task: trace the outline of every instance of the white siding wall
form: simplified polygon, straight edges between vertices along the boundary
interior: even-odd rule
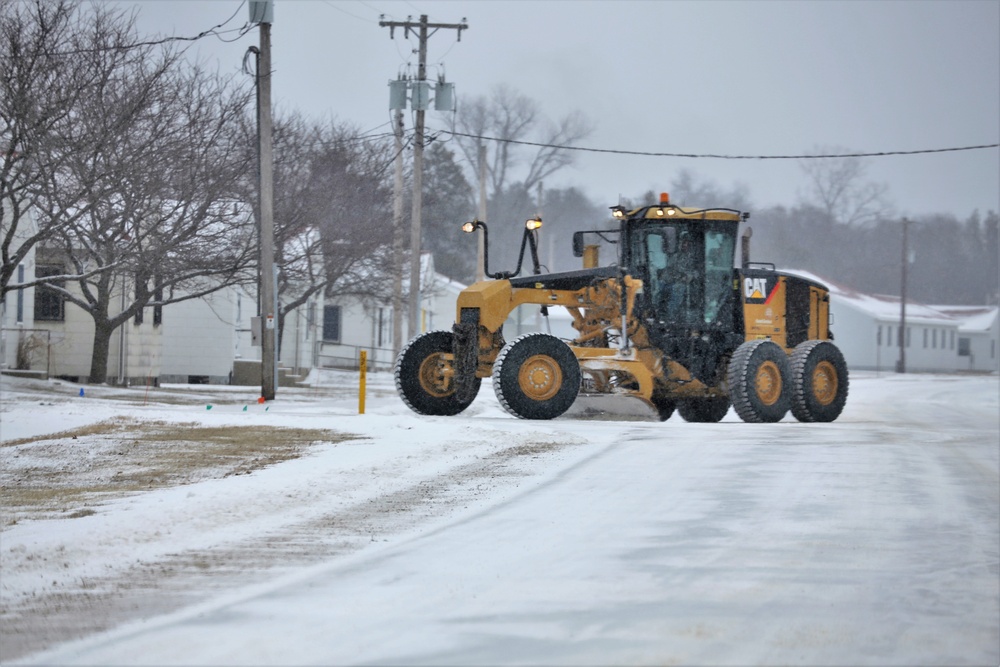
[[[34,310],[34,288],[10,292],[6,294],[0,309],[0,368],[15,368],[17,364],[17,355],[19,340],[33,333],[25,330],[34,328],[33,314]],[[16,248],[36,229],[30,210],[14,235],[13,243]],[[35,252],[33,246],[19,266],[23,271],[23,281],[33,280],[35,275]],[[29,370],[45,370],[45,360],[38,360],[42,367]],[[22,316],[18,319],[18,301],[20,295]],[[19,272],[16,268],[12,281],[19,281]],[[6,218],[0,226],[0,230],[7,230]],[[4,207],[4,213],[9,212],[9,207]]]
[[[876,347],[877,323],[871,315],[853,307],[851,303],[840,300],[831,295],[830,310],[832,318],[831,330],[834,335],[834,342],[841,351],[844,356],[849,368],[862,369],[875,369],[880,362],[882,368],[892,367],[894,361],[889,363],[883,354],[881,358]]]
[[[369,367],[384,370],[391,368],[395,361],[392,351],[393,315],[391,306],[375,303],[363,303],[352,299],[326,305],[339,305],[341,309],[340,341],[336,342],[321,341],[318,362],[322,365],[355,366],[361,349],[367,350]],[[418,318],[418,333],[437,330],[451,330],[456,318],[458,295],[465,286],[435,273],[422,295],[420,312]],[[407,331],[407,311],[403,311],[403,346],[411,337]],[[322,338],[322,307],[317,307],[318,337]]]
[[[315,364],[316,341],[322,334],[322,321],[323,311],[321,299],[316,298],[291,312],[286,315],[279,356],[279,363],[281,367],[299,370],[306,370],[312,368]],[[253,348],[259,359],[260,347]],[[310,304],[312,309],[312,316],[310,321]]]
[[[918,321],[908,325],[911,329],[911,344],[906,351],[906,363],[908,372],[927,372],[954,371],[959,367],[957,337],[957,324],[950,324],[944,325],[934,322],[929,323]],[[955,346],[951,347],[951,336],[953,332],[955,337]]]
[[[152,310],[150,309],[142,323],[137,325],[131,319],[112,334],[108,367],[108,379],[113,382],[123,380],[129,384],[157,383],[161,372],[161,359],[162,337],[161,326],[154,325],[152,321]],[[124,343],[124,355],[121,354],[121,344]]]
[[[69,303],[65,303],[65,320],[61,322],[48,321],[36,323],[36,327],[48,329],[51,333],[51,348],[50,359],[52,376],[78,377],[83,382],[89,375],[92,355],[94,332],[93,319],[81,309]]]
[[[963,331],[960,336],[970,338],[970,357],[959,357],[959,368],[975,371],[1000,372],[1000,319],[994,319],[992,326],[987,331]]]
[[[0,341],[0,362],[3,368],[16,368],[18,347],[21,340],[36,333],[30,330],[34,328],[34,288],[8,292],[5,296],[0,314],[0,328],[2,328],[2,341]],[[32,251],[22,264],[24,282],[34,279],[34,255]],[[40,351],[35,357],[32,370],[45,370],[46,360],[42,358],[46,353]],[[18,305],[20,299],[21,319],[18,318]],[[19,273],[15,269],[14,280],[18,280]]]
[[[383,345],[379,349],[378,342],[379,305],[367,306],[355,299],[326,304],[339,306],[341,314],[339,341],[322,340],[320,347],[320,355],[319,364],[328,366],[352,367],[358,363],[360,352],[363,348],[368,351],[369,368],[389,368],[392,363],[392,309],[382,305],[382,337]],[[322,314],[317,316],[320,322],[317,334],[322,339]],[[404,321],[404,337],[406,334],[406,326]]]
[[[35,328],[49,330],[51,343],[49,364],[51,376],[75,377],[84,382],[89,375],[92,357],[95,327],[91,316],[73,304],[66,302],[64,321],[35,321]],[[137,381],[146,378],[158,378],[160,371],[160,349],[162,337],[161,327],[153,327],[151,311],[140,326],[135,325],[133,319],[127,322],[113,333],[110,341],[107,371],[109,381],[115,382],[123,372],[125,377]],[[111,314],[119,312],[117,308],[120,292],[113,290],[111,300],[114,305]],[[120,355],[123,330],[125,341],[125,358]]]
[[[165,306],[163,310],[162,382],[188,382],[190,376],[208,377],[210,383],[227,383],[233,368],[238,324],[237,294],[235,290],[227,288],[201,298],[184,301]],[[147,309],[146,320],[151,320],[151,309]]]

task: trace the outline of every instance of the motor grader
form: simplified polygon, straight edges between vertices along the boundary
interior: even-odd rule
[[[692,208],[673,205],[664,192],[659,202],[633,209],[611,207],[619,229],[579,231],[573,235],[573,254],[584,259],[582,270],[541,274],[535,235],[541,219],[527,221],[515,271],[489,273],[487,225],[475,219],[462,227],[467,232],[483,231],[487,280],[473,284],[458,295],[456,321],[451,331],[431,331],[414,337],[401,351],[395,364],[395,384],[408,407],[424,415],[456,415],[468,407],[478,394],[482,378],[489,377],[502,408],[521,419],[551,419],[562,415],[581,394],[630,396],[645,402],[665,421],[676,411],[688,422],[718,422],[731,407],[746,422],[777,422],[790,411],[799,421],[828,422],[840,416],[848,393],[848,369],[829,329],[829,290],[819,283],[777,270],[773,264],[749,262],[749,226],[738,243],[739,227],[750,215],[728,208]],[[536,303],[545,315],[550,307],[567,308],[577,337],[567,341],[546,333],[528,333],[506,342],[502,325],[514,308]],[[596,236],[617,246],[617,262],[599,267],[598,244],[586,242]],[[518,277],[527,247],[535,274]],[[742,253],[738,267],[735,261],[738,244]]]

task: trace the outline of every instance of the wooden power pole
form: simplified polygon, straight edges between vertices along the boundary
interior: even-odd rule
[[[261,394],[265,400],[273,400],[276,392],[277,321],[274,262],[273,179],[273,161],[271,91],[271,60],[270,17],[259,23],[260,33],[260,62],[258,72],[259,113],[260,207],[260,278],[262,363]]]
[[[464,22],[457,24],[429,23],[427,15],[421,15],[419,22],[408,21],[380,21],[379,26],[390,28],[390,38],[393,38],[395,28],[404,28],[404,36],[408,37],[412,29],[418,38],[418,72],[414,92],[414,102],[413,107],[416,111],[415,127],[413,181],[411,224],[410,281],[408,323],[408,332],[410,339],[419,332],[421,226],[422,194],[422,170],[425,115],[428,97],[423,94],[426,89],[426,73],[427,39],[439,29],[456,29],[460,41],[461,31],[469,27]]]
[[[397,357],[400,351],[403,339],[403,330],[401,313],[403,309],[402,286],[403,244],[403,147],[403,115],[401,109],[397,109],[394,115],[395,153],[395,168],[393,210],[393,239],[392,252],[393,274],[393,299],[392,303],[393,321],[393,360]]]

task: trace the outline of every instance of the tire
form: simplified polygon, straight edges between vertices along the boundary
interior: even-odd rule
[[[848,393],[848,372],[846,362],[840,350],[833,344],[824,340],[811,340],[800,344],[794,350],[790,358],[792,392],[791,401],[791,410],[796,419],[803,422],[832,422],[840,415],[845,405]]]
[[[719,422],[728,412],[730,405],[730,400],[726,397],[719,398],[689,399],[683,400],[678,403],[678,412],[685,421],[697,423],[712,423]]]
[[[788,356],[781,347],[769,340],[753,340],[742,343],[734,353],[730,361],[727,374],[730,396],[734,409],[744,422],[769,423],[780,421],[788,412],[790,404],[790,368]]]
[[[421,334],[411,340],[401,351],[396,361],[394,375],[397,391],[405,404],[418,414],[440,416],[452,416],[460,413],[471,404],[481,383],[481,378],[473,378],[475,390],[467,400],[460,400],[456,393],[452,364],[444,355],[452,355],[453,333],[446,331],[433,331]]]
[[[676,401],[654,394],[651,399],[651,402],[656,410],[660,421],[667,421],[674,413],[676,406]]]
[[[535,332],[522,335],[509,343],[501,350],[494,364],[492,376],[493,388],[502,407],[516,417],[535,420],[552,419],[561,415],[573,404],[579,392],[581,384],[581,373],[578,360],[567,344],[557,338],[548,334]]]

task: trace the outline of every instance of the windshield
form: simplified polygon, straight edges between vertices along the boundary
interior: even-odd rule
[[[632,272],[643,279],[647,302],[652,308],[657,319],[670,325],[700,328],[715,323],[728,327],[731,308],[722,308],[732,297],[733,260],[737,225],[726,223],[680,221],[675,223],[661,223],[646,225],[633,235],[628,261]]]

